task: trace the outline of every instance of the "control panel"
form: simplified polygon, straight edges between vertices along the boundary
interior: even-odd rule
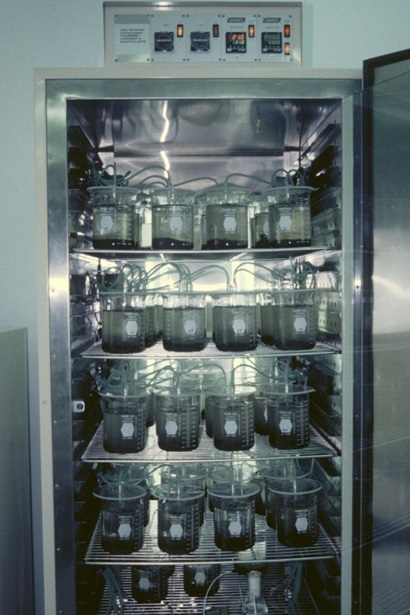
[[[123,5],[117,2],[104,4],[106,66],[120,63],[224,63],[268,63],[301,66],[301,2],[227,5],[215,4],[176,5],[166,6],[127,3]]]

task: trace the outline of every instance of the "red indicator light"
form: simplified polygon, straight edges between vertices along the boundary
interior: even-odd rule
[[[219,26],[218,24],[214,24],[213,27],[213,36],[214,38],[218,38],[220,34],[219,30]]]
[[[284,46],[284,51],[285,55],[289,56],[291,53],[291,48],[290,43],[286,42]]]
[[[248,32],[249,38],[254,38],[255,36],[255,26],[252,24],[251,23],[248,27]]]
[[[291,34],[291,28],[289,24],[285,24],[284,27],[284,37],[289,38]]]
[[[184,25],[182,24],[178,24],[177,27],[177,36],[178,38],[182,38],[184,35]]]

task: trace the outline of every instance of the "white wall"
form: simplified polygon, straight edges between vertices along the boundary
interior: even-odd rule
[[[3,0],[0,18],[0,39],[1,43],[0,64],[0,175],[1,179],[0,216],[0,329],[28,327],[29,338],[30,392],[31,405],[34,478],[34,507],[38,512],[40,506],[36,482],[36,467],[38,463],[38,422],[36,340],[36,240],[35,165],[33,69],[63,67],[100,67],[104,65],[103,22],[103,0]],[[409,47],[410,0],[304,0],[304,13],[303,42],[304,66],[309,67],[359,68],[365,58],[392,52]],[[38,614],[42,613],[41,597],[38,597]],[[38,531],[35,546],[39,552]]]

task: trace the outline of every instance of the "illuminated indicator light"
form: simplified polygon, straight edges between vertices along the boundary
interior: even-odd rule
[[[177,37],[179,38],[183,37],[184,33],[184,28],[183,24],[178,24],[177,27]]]
[[[284,50],[285,55],[290,55],[291,53],[291,48],[290,43],[285,43]]]
[[[214,38],[218,38],[220,34],[219,26],[218,24],[214,24],[213,27],[213,36]]]
[[[287,25],[284,25],[284,37],[289,38],[291,34],[291,28],[289,24],[285,24]]]
[[[248,34],[250,38],[254,38],[255,36],[255,26],[251,24],[248,27]]]

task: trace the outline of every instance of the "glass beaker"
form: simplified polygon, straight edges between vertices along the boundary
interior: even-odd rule
[[[110,293],[100,293],[101,307],[102,311],[101,315],[102,325],[102,350],[109,353],[134,353],[143,351],[145,347],[144,304],[144,295],[133,293],[120,293],[112,292]]]
[[[309,470],[302,467],[297,460],[286,458],[274,459],[268,462],[255,473],[254,481],[260,486],[260,493],[256,499],[256,509],[258,513],[266,516],[267,525],[272,528],[276,528],[276,500],[273,492],[268,490],[269,485],[282,481],[287,481],[292,479],[307,478],[309,475]]]
[[[211,250],[238,249],[249,248],[248,228],[249,224],[249,209],[250,205],[249,196],[249,191],[236,187],[226,187],[224,188],[212,189],[207,191],[201,195],[202,203],[205,203],[206,249]]]
[[[214,300],[212,311],[213,329],[213,339],[217,349],[223,351],[239,352],[256,349],[258,343],[257,328],[257,312],[255,296],[253,294],[241,293],[233,293],[224,295],[218,295]]]
[[[161,484],[185,485],[190,486],[195,486],[205,492],[207,484],[207,469],[201,464],[190,464],[166,465],[159,470]],[[200,524],[202,525],[204,521],[205,511],[205,499],[204,497],[200,503]]]
[[[208,392],[208,396],[212,398],[212,410],[213,414],[212,421],[213,443],[218,450],[233,451],[249,450],[254,444],[254,399],[255,389],[251,387],[245,387],[241,386],[230,390],[218,391],[213,394]]]
[[[317,513],[318,495],[322,488],[321,484],[316,480],[305,478],[300,479],[277,482],[268,485],[268,490],[274,493],[276,501],[276,514],[277,536],[280,543],[290,547],[309,547],[316,543],[318,539],[318,524]]]
[[[167,597],[168,591],[169,567],[161,565],[145,566],[136,565],[131,567],[131,592],[132,596],[137,602],[146,603],[159,603]]]
[[[266,249],[271,247],[269,220],[269,204],[265,196],[261,196],[257,198],[254,198],[252,202],[254,213],[252,228],[252,232],[253,236],[252,241],[252,246],[257,249]]]
[[[199,547],[201,518],[201,509],[203,505],[204,491],[195,486],[168,484],[155,488],[154,494],[158,499],[158,546],[161,551],[174,555],[178,555],[193,552]]]
[[[285,384],[278,384],[267,393],[268,439],[270,446],[280,449],[296,449],[308,446],[310,440],[309,423],[309,395],[314,389],[305,385]]]
[[[270,308],[273,345],[282,350],[301,350],[310,349],[314,347],[316,343],[317,325],[317,311],[314,300],[314,291],[305,289],[296,290],[281,291],[273,295],[274,304]]]
[[[144,304],[144,344],[146,349],[154,345],[159,338],[159,329],[157,320],[156,297],[152,294],[148,293],[145,297]]]
[[[214,484],[212,487],[207,488],[212,497],[214,509],[214,522],[215,542],[216,546],[222,550],[235,551],[242,551],[251,548],[255,543],[255,497],[259,490],[258,486],[252,483],[242,483],[234,482],[229,484],[223,483]]]
[[[112,186],[99,186],[88,188],[92,210],[93,247],[96,249],[133,249],[138,247],[135,242],[134,226],[136,222],[136,218],[137,196],[138,192],[135,188]]]
[[[294,186],[292,185],[273,188],[265,192],[269,205],[269,234],[272,247],[276,248],[289,247],[297,247],[310,246],[311,242],[311,218],[310,195],[314,188],[303,186]]]
[[[188,250],[193,249],[193,196],[191,192],[182,190],[169,189],[153,190],[152,197],[151,211],[152,217],[152,248],[155,250]]]
[[[137,485],[145,489],[146,492],[143,498],[144,525],[147,526],[149,522],[150,496],[147,468],[139,464],[127,463],[125,464],[121,463],[119,464],[109,464],[107,469],[101,474],[101,484],[120,484],[127,485],[131,487]],[[137,501],[137,506],[139,506],[141,502]]]
[[[188,389],[181,387],[163,388],[154,390],[154,400],[156,415],[156,430],[159,448],[166,451],[185,451],[197,449],[199,443],[200,407],[200,393],[199,389]]]
[[[204,295],[190,295],[168,295],[164,297],[163,310],[163,343],[164,349],[168,351],[187,352],[200,351],[205,347],[206,339],[206,300]]]
[[[274,323],[274,318],[278,316],[277,312],[274,307],[275,303],[274,295],[270,292],[265,292],[258,295],[258,300],[260,332],[261,341],[265,344],[272,346],[274,345],[274,337],[275,333],[278,329],[278,325]]]
[[[101,547],[106,551],[117,555],[129,554],[142,548],[144,540],[144,506],[143,501],[147,491],[139,485],[129,485],[120,483],[111,485],[102,485],[94,490],[94,495],[100,500],[101,510]]]
[[[105,450],[112,453],[136,453],[141,451],[145,448],[147,436],[146,427],[146,408],[147,396],[146,392],[137,386],[130,385],[120,390],[118,386],[111,390],[99,390],[100,405],[103,413],[103,445]]]
[[[253,482],[252,479],[254,475],[254,468],[249,463],[240,461],[233,461],[225,464],[212,464],[209,469],[207,478],[208,492],[208,506],[210,511],[214,510],[212,494],[208,491],[216,484],[232,484],[233,482],[242,483],[246,483]]]
[[[219,577],[221,573],[221,566],[217,564],[188,564],[183,566],[183,576],[184,590],[189,596],[200,597],[215,595],[219,589]]]

